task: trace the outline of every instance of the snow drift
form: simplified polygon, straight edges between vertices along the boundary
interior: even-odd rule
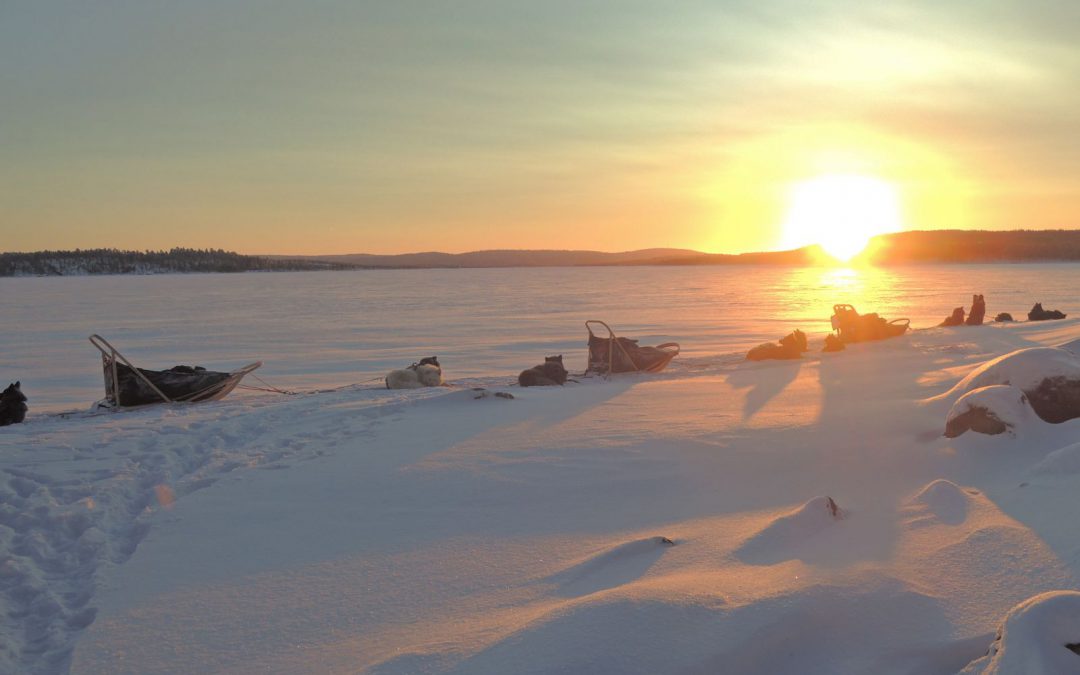
[[[965,395],[979,389],[996,385],[1011,385],[1026,394],[1031,407],[1041,419],[1054,424],[1080,417],[1080,357],[1068,350],[1056,347],[1033,347],[1014,351],[988,361],[974,370],[961,380],[956,386],[941,398],[951,398]],[[1014,405],[1002,400],[1000,391],[988,396],[1003,405],[1003,410]]]
[[[1069,673],[1080,673],[1080,591],[1054,591],[1037,595],[1015,606],[1005,617],[987,654],[964,668],[959,675],[1063,675]]]

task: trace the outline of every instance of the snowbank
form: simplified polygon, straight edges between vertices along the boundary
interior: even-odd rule
[[[1032,347],[1013,351],[985,362],[965,377],[949,392],[949,396],[958,396],[973,390],[994,385],[1011,385],[1027,392],[1035,388],[1047,378],[1058,377],[1065,377],[1069,379],[1080,379],[1080,357],[1070,351],[1055,347]]]
[[[999,628],[997,637],[986,655],[970,664],[961,671],[959,675],[1063,675],[1067,673],[1080,673],[1080,591],[1055,591],[1038,595],[1021,603],[1009,611]]]
[[[1025,407],[1029,406],[1044,421],[1056,424],[1080,417],[1080,357],[1068,350],[1058,347],[1033,347],[1016,350],[987,361],[973,370],[945,394],[932,398],[930,402],[956,400],[946,419],[953,427],[946,435],[956,436],[971,428],[984,433],[997,434],[1026,421]],[[1026,403],[1018,401],[1016,392],[996,388],[1008,385],[1026,395]],[[1004,417],[1012,419],[1016,424],[1009,423]]]

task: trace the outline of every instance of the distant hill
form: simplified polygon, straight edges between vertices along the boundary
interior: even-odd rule
[[[649,264],[659,261],[679,260],[704,255],[700,252],[684,249],[656,248],[615,253],[581,250],[488,250],[454,254],[438,252],[425,252],[393,255],[357,254],[294,257],[293,259],[325,261],[367,267],[414,268],[475,268],[508,267],[581,266],[634,264]],[[285,256],[267,256],[276,259]]]
[[[512,267],[581,266],[656,265],[760,264],[806,265],[813,259],[809,248],[790,251],[737,254],[709,254],[686,249],[655,248],[615,253],[581,250],[490,250],[453,254],[433,252],[392,255],[358,254],[319,256],[306,256],[298,259],[345,263],[370,268],[489,268]]]
[[[356,254],[304,257],[300,259],[351,264],[369,268],[465,268],[563,266],[648,265],[778,265],[799,266],[819,264],[825,255],[816,247],[807,247],[794,250],[737,254],[712,254],[683,249],[658,248],[616,253],[579,250],[492,250],[453,254],[434,252],[393,255]],[[1080,261],[1080,230],[1016,230],[1012,231],[937,230],[933,231],[911,231],[877,236],[861,260],[880,265],[927,263],[1027,262],[1048,261]]]
[[[659,265],[767,265],[790,266],[805,266],[819,264],[824,254],[816,245],[792,250],[767,252],[756,252],[737,254],[720,254],[698,253],[694,255],[675,258],[661,258],[650,262]]]
[[[1080,261],[1080,230],[1023,230],[1001,231],[967,230],[939,230],[935,231],[911,231],[879,236],[863,258],[875,264],[952,263],[1029,262]]]

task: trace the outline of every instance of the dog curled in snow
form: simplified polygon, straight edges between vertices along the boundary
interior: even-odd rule
[[[1066,318],[1066,315],[1058,310],[1046,310],[1043,308],[1041,303],[1036,303],[1028,314],[1029,321],[1057,320]]]
[[[26,402],[28,398],[21,392],[21,382],[17,381],[9,385],[0,395],[0,427],[23,422],[27,413],[28,407]]]
[[[562,354],[555,356],[545,357],[544,363],[523,371],[519,374],[518,381],[520,387],[564,385],[568,377],[568,373],[563,364]]]
[[[751,349],[747,354],[746,359],[753,361],[758,361],[775,359],[784,360],[801,358],[802,353],[808,351],[808,342],[806,334],[797,329],[779,340],[779,344],[771,343],[765,343]]]
[[[835,334],[829,334],[825,336],[823,352],[837,352],[845,349],[845,345],[841,339]]]
[[[424,358],[406,368],[391,371],[385,378],[386,388],[391,389],[411,389],[415,388],[439,386],[443,384],[441,367],[436,356]]]

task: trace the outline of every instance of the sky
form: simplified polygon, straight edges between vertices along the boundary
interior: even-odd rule
[[[0,0],[0,250],[207,247],[250,253],[313,254],[514,248],[625,250],[662,246],[731,253],[781,248],[793,190],[821,175],[856,175],[895,186],[903,228],[1080,228],[1080,2],[828,2],[794,1],[677,2],[351,1]]]

